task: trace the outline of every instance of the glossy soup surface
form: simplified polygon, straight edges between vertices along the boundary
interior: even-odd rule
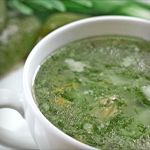
[[[106,150],[110,149],[115,150],[123,149],[124,150],[130,149],[135,150],[146,150],[150,149],[150,42],[135,37],[115,36],[101,36],[88,38],[70,43],[58,49],[49,56],[41,66],[34,81],[33,92],[39,108],[46,118],[56,126],[69,135],[78,140],[89,145]]]

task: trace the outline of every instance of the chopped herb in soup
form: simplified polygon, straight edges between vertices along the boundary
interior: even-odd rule
[[[67,134],[76,139],[91,146],[105,150],[111,149],[114,150],[146,150],[150,149],[150,42],[135,37],[117,36],[99,36],[80,40],[68,44],[60,48],[50,56],[46,60],[41,66],[35,79],[34,86],[34,93],[38,106],[45,117],[57,127],[59,128]]]

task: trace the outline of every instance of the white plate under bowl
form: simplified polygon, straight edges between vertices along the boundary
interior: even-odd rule
[[[28,132],[23,132],[24,135],[25,133],[25,138],[29,139],[30,138],[31,138],[29,131],[27,130],[27,126],[25,122],[20,115],[20,114],[13,110],[9,109],[0,109],[0,127],[2,127],[6,129],[8,129],[15,132],[16,130],[21,132],[26,130]],[[16,69],[12,71],[8,74],[4,76],[4,77],[0,79],[0,89],[3,88],[15,91],[16,92],[23,96],[22,92],[23,90],[22,82],[23,68],[23,64],[20,64]],[[0,150],[12,150],[12,148],[7,148],[1,145],[0,146]]]

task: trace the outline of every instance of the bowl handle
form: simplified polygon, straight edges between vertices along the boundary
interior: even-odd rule
[[[33,139],[31,138],[27,138],[22,134],[26,131],[20,132],[22,133],[15,131],[10,131],[7,129],[3,129],[5,128],[0,127],[0,144],[1,144],[8,147],[18,149],[37,149],[37,147]],[[9,90],[5,89],[0,89],[0,109],[3,108],[8,108],[16,110],[19,114],[20,113],[23,118],[24,119],[25,119],[24,114],[24,110],[23,103],[21,101],[20,97],[15,93]],[[28,128],[27,130],[29,130]]]

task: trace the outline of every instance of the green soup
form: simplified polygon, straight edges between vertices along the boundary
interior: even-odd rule
[[[33,88],[34,94],[38,107],[45,117],[57,127],[72,137],[91,146],[105,150],[111,149],[114,150],[126,149],[135,150],[146,150],[150,149],[150,42],[145,40],[133,37],[119,36],[105,36],[91,37],[70,43],[60,48],[50,55],[41,66],[36,76]]]

